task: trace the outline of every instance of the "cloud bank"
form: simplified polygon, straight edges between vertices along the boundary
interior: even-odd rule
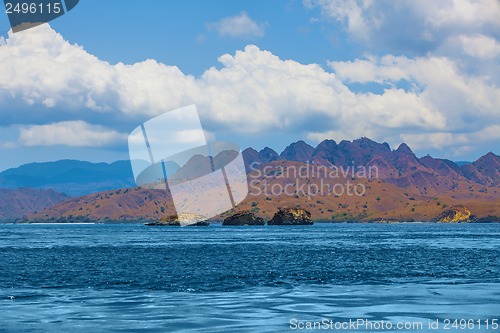
[[[127,136],[121,134],[114,130],[96,125],[90,125],[82,121],[68,121],[44,125],[33,125],[20,128],[19,144],[29,147],[38,146],[44,146],[65,145],[71,147],[99,147],[114,144],[120,141],[126,140]]]
[[[328,71],[316,64],[304,64],[291,60],[285,60],[252,44],[232,55],[227,53],[219,58],[221,68],[209,68],[200,78],[185,74],[176,67],[149,60],[133,64],[110,64],[95,57],[76,44],[71,44],[47,25],[9,36],[0,47],[1,74],[0,79],[0,114],[3,128],[19,128],[18,145],[29,146],[63,145],[104,147],[115,144],[146,119],[192,103],[196,104],[211,133],[233,133],[236,142],[239,134],[258,136],[271,133],[296,133],[297,137],[317,141],[328,138],[339,140],[366,136],[395,145],[404,141],[420,150],[439,149],[450,158],[482,153],[498,141],[495,130],[500,124],[500,90],[498,86],[498,40],[486,29],[497,24],[492,15],[472,10],[474,17],[460,9],[468,4],[476,9],[476,3],[458,2],[455,12],[441,11],[420,14],[414,7],[417,16],[425,17],[423,39],[435,39],[463,19],[467,26],[454,35],[448,34],[445,39],[449,50],[458,48],[460,57],[450,57],[444,49],[413,56],[371,55],[351,61],[330,61]],[[309,0],[307,6],[320,6],[326,15],[346,22],[348,31],[358,38],[369,37],[387,25],[387,18],[378,11],[374,1],[349,2],[337,12],[329,12],[337,2]],[[220,21],[215,27],[221,34],[233,23],[233,33],[239,31],[234,25],[248,25],[247,15],[243,13],[237,17]],[[471,69],[463,59],[485,59],[485,67]],[[355,89],[354,85],[365,86],[376,85],[378,89]],[[412,2],[404,2],[403,8]]]

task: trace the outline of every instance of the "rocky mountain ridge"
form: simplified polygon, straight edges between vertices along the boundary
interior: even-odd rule
[[[481,219],[500,220],[500,157],[490,152],[471,164],[458,165],[452,161],[425,156],[419,159],[405,143],[393,151],[387,143],[378,143],[366,138],[356,140],[337,143],[332,140],[325,140],[315,148],[302,141],[291,144],[280,154],[269,148],[259,151],[249,148],[243,151],[250,188],[250,195],[234,209],[216,218],[221,219],[240,211],[250,211],[261,217],[269,219],[282,207],[288,207],[306,209],[311,212],[313,220],[336,221],[434,221],[454,207],[466,207],[470,212],[470,220]],[[98,221],[121,220],[158,220],[174,214],[173,203],[168,191],[149,190],[142,188],[131,188],[106,191],[69,199],[28,216],[29,221],[45,221],[83,219]],[[349,172],[336,177],[320,171],[350,168],[371,168],[377,172],[374,177],[360,177]],[[346,191],[347,186],[364,188],[367,192],[360,195],[340,194],[330,191],[338,186]],[[310,188],[330,188],[326,193],[310,193]],[[317,170],[304,175],[288,172],[292,170]],[[187,164],[180,169],[186,170],[196,167],[197,158],[193,158],[193,165]],[[273,188],[283,189],[280,193],[269,192]],[[219,161],[227,160],[229,154]],[[294,190],[286,193],[285,188]]]

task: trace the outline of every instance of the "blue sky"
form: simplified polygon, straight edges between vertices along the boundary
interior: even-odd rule
[[[473,160],[490,151],[497,153],[500,136],[500,20],[500,4],[495,0],[469,1],[360,1],[315,0],[291,1],[155,1],[83,0],[72,11],[47,25],[10,35],[6,15],[0,15],[0,60],[2,67],[0,74],[0,170],[29,162],[73,158],[95,161],[110,161],[127,158],[127,135],[140,123],[164,112],[193,103],[198,106],[203,124],[210,137],[260,149],[269,146],[280,151],[290,142],[302,139],[314,145],[327,138],[351,140],[363,136],[390,143],[393,148],[405,141],[420,155],[428,154],[458,160]]]
[[[293,59],[302,63],[318,63],[326,66],[326,60],[346,60],[360,55],[359,48],[346,40],[341,27],[321,22],[312,23],[319,10],[306,8],[300,1],[277,0],[272,2],[262,0],[252,1],[172,1],[152,0],[145,2],[144,7],[121,1],[106,1],[96,11],[96,2],[87,0],[80,3],[77,12],[52,23],[53,28],[70,41],[84,45],[88,52],[112,63],[120,62],[133,63],[149,59],[154,59],[160,62],[177,66],[185,73],[200,76],[206,69],[217,65],[217,57],[227,53],[231,54],[249,44],[257,44],[260,48],[268,50],[284,59]],[[240,15],[244,13],[263,28],[263,35],[248,34],[239,36],[221,35],[209,25],[222,19]],[[330,36],[337,39],[337,43],[329,41]]]

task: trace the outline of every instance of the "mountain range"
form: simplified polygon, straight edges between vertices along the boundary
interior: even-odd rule
[[[473,218],[492,220],[500,219],[500,157],[491,152],[471,163],[455,163],[449,160],[425,156],[419,159],[405,143],[392,151],[388,143],[377,143],[365,137],[352,141],[340,141],[326,140],[314,147],[302,141],[292,143],[279,154],[267,147],[259,151],[249,147],[242,152],[251,186],[248,198],[227,214],[247,209],[262,217],[269,219],[279,207],[300,207],[310,210],[314,219],[344,221],[354,220],[367,221],[379,220],[434,221],[451,209],[460,207],[470,211]],[[139,188],[123,189],[132,186],[133,181],[129,162],[122,161],[111,164],[93,164],[72,161],[85,167],[84,177],[79,177],[77,168],[68,167],[70,160],[41,165],[33,164],[3,172],[0,177],[11,184],[33,184],[39,187],[57,189],[102,187],[103,191],[65,200],[40,211],[26,214],[29,220],[85,219],[94,220],[155,220],[175,213],[169,192]],[[271,195],[262,189],[303,182],[319,186],[351,183],[366,188],[366,192],[361,196],[334,195],[326,193],[312,195],[296,191],[292,194]],[[329,179],[328,175],[315,174],[304,177],[285,173],[289,169],[300,169],[301,167],[319,171],[328,168],[371,168],[378,171],[375,178],[357,178],[347,174],[337,179]],[[201,170],[199,164],[203,157],[195,156],[179,169],[177,177],[182,178],[183,173],[193,174],[190,170]],[[58,179],[58,163],[65,165],[64,182]],[[233,155],[215,156],[213,161],[223,161]],[[265,169],[280,173],[266,174]],[[78,191],[65,191],[71,195]],[[38,172],[31,172],[34,167]]]
[[[131,165],[129,161],[118,161],[110,164],[106,163],[96,163],[74,160],[61,160],[56,162],[36,163],[25,164],[19,167],[6,170],[0,173],[0,188],[9,189],[25,188],[44,189],[51,189],[65,194],[71,196],[78,196],[112,189],[135,186]]]
[[[351,142],[344,140],[337,144],[334,140],[326,140],[322,142],[315,148],[303,141],[299,141],[291,144],[280,154],[267,147],[258,152],[252,148],[247,148],[243,153],[247,170],[251,170],[252,163],[260,165],[279,160],[294,162],[307,163],[326,166],[334,165],[338,167],[364,167],[377,166],[380,179],[396,184],[402,187],[409,187],[414,186],[422,190],[423,195],[426,191],[429,195],[440,193],[449,189],[459,181],[469,181],[486,186],[500,186],[500,157],[491,152],[472,163],[462,163],[461,166],[447,159],[439,159],[428,156],[418,158],[412,151],[409,146],[403,143],[395,150],[391,150],[387,143],[378,143],[366,138],[361,138]]]

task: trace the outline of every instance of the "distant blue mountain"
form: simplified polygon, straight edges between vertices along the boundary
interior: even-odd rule
[[[131,165],[129,161],[118,161],[110,164],[106,163],[95,163],[73,160],[61,160],[61,161],[41,163],[32,163],[13,168],[0,173],[0,188],[11,189],[23,188],[50,189],[72,196],[78,196],[108,190],[135,186]]]

